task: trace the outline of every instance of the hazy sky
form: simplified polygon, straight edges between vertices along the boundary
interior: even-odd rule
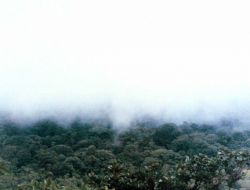
[[[0,111],[12,113],[14,118],[19,116],[27,117],[39,113],[71,113],[77,110],[91,111],[107,106],[111,109],[112,116],[119,122],[123,122],[136,113],[140,112],[163,115],[169,118],[185,120],[209,120],[227,115],[250,117],[250,68],[250,0],[237,0],[183,1],[177,0],[173,1],[119,0],[96,1],[70,0],[8,0],[0,2]]]

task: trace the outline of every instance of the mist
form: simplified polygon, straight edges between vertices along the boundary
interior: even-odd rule
[[[250,114],[250,48],[249,1],[240,2],[220,0],[206,2],[196,1],[159,1],[155,2],[147,1],[93,1],[39,0],[35,1],[27,0],[22,1],[10,0],[0,2],[0,106],[1,118],[17,121],[33,120],[50,117],[68,121],[77,117],[110,118],[116,126],[125,126],[134,119],[139,117],[148,116],[171,122],[216,122],[226,118],[239,120],[243,123],[249,124]]]

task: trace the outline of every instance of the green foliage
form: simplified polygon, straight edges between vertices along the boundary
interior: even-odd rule
[[[3,175],[7,173],[8,171],[5,161],[4,162],[1,158],[0,160],[0,175]]]
[[[48,120],[44,120],[37,123],[32,127],[30,129],[30,133],[36,135],[40,136],[41,137],[51,136],[60,135],[64,133],[65,131],[65,129],[57,124],[56,122]]]
[[[153,136],[153,139],[156,144],[162,146],[168,147],[171,142],[179,136],[179,132],[176,125],[172,124],[165,124],[161,126],[160,126],[156,131]]]
[[[177,152],[181,152],[180,151],[187,155],[192,155],[200,153],[202,153],[213,156],[217,154],[218,149],[222,147],[218,144],[215,144],[217,140],[217,139],[213,134],[209,134],[199,133],[194,132],[194,133],[186,135],[186,134],[180,136],[172,142],[172,149]]]
[[[176,167],[169,171],[164,177],[160,185],[164,190],[166,186],[170,189],[204,189],[209,190],[217,189],[223,184],[232,187],[235,182],[240,179],[243,175],[243,170],[246,164],[249,160],[249,154],[245,152],[236,152],[218,152],[218,155],[215,157],[209,157],[202,154],[196,155],[191,158],[187,156],[184,162],[176,165]]]
[[[159,166],[158,164],[152,164],[149,166],[144,166],[146,167],[139,169],[141,170],[134,170],[123,164],[122,164],[115,163],[109,166],[108,165],[108,169],[105,174],[106,175],[97,175],[94,173],[90,173],[89,176],[90,183],[94,186],[99,189],[105,189],[105,187],[109,189],[124,190],[136,189],[141,190],[154,190],[156,186],[156,182],[158,177],[158,173],[157,170]]]
[[[50,179],[52,178],[48,178],[41,181],[36,180],[32,180],[32,181],[28,183],[20,184],[17,186],[17,190],[91,190],[91,188],[90,188],[82,182],[74,178],[70,178],[64,179],[66,178],[60,178],[56,180]]]
[[[0,189],[11,190],[60,190],[92,190],[99,189],[108,190],[112,189],[119,190],[128,190],[132,189],[143,190],[211,189],[219,189],[223,186],[232,187],[242,176],[242,170],[248,166],[248,150],[250,146],[250,131],[240,132],[218,130],[213,126],[184,123],[183,125],[165,124],[159,126],[152,122],[150,124],[140,123],[122,132],[118,132],[112,128],[108,122],[95,122],[83,123],[78,120],[68,126],[64,127],[53,121],[44,120],[27,127],[21,127],[13,123],[4,124],[0,129],[0,157],[4,160],[0,160]]]

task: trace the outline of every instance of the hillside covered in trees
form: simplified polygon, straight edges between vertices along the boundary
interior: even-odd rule
[[[122,131],[116,131],[109,122],[82,122],[77,120],[66,126],[62,126],[53,120],[43,120],[31,125],[25,126],[9,122],[2,124],[0,128],[0,189],[7,190],[92,190],[101,189],[106,190],[110,189],[121,190],[174,190],[189,189],[193,190],[212,189],[226,189],[230,187],[237,188],[237,182],[243,175],[243,169],[247,168],[249,161],[250,131],[236,131],[230,126],[222,128],[214,126],[189,123],[178,125],[170,123],[158,124],[151,122],[137,122],[127,129]]]

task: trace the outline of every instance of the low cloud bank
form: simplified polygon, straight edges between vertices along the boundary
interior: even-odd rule
[[[127,126],[135,118],[151,117],[167,121],[180,123],[184,121],[193,122],[217,122],[226,118],[248,123],[250,116],[250,48],[249,1],[236,2],[227,0],[203,2],[197,1],[166,2],[128,1],[124,2],[110,1],[85,2],[81,1],[56,1],[46,0],[41,3],[37,1],[23,1],[11,0],[0,2],[0,113],[2,120],[29,121],[50,117],[67,122],[76,117],[108,118],[117,126]]]

